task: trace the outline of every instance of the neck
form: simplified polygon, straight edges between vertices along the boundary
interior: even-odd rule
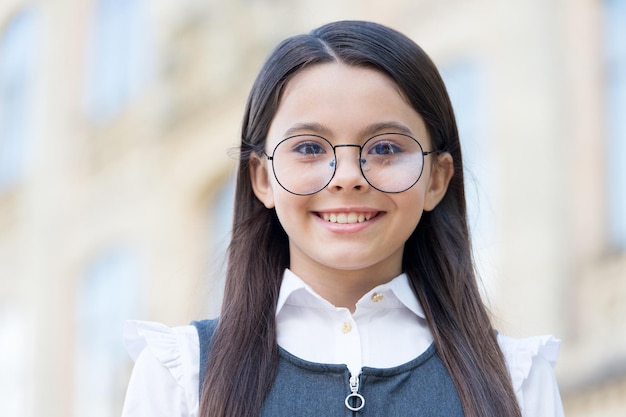
[[[339,270],[327,268],[322,268],[312,271],[304,268],[300,268],[296,265],[291,265],[289,269],[306,283],[317,293],[336,307],[344,307],[354,313],[356,307],[356,303],[368,292],[377,286],[386,283],[390,281],[401,273],[400,269],[392,271],[377,271],[376,268],[369,268],[361,270]]]

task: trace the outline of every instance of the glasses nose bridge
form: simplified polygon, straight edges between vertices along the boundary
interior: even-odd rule
[[[337,148],[357,148],[358,150],[358,154],[357,161],[360,160],[363,147],[361,145],[355,144],[338,144],[340,145],[336,145],[332,146],[335,162],[335,167],[338,165]]]
[[[355,144],[340,144],[332,146],[333,150],[336,151],[336,148],[347,147],[354,147],[359,149],[359,153],[361,151],[362,147],[361,145]]]

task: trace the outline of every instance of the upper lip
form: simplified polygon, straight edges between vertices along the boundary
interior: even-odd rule
[[[328,213],[349,213],[353,212],[358,213],[369,213],[373,214],[377,213],[381,211],[373,208],[365,207],[344,207],[340,208],[335,208],[329,209],[315,210],[314,212],[319,214]]]

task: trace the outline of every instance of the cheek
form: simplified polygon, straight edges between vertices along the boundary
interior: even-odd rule
[[[274,184],[274,200],[276,213],[281,224],[287,232],[298,224],[296,222],[301,221],[302,217],[308,214],[306,206],[306,199],[307,198],[293,195],[282,189],[279,184]]]
[[[424,211],[424,205],[425,199],[423,187],[417,187],[419,188],[409,190],[406,195],[402,196],[397,202],[400,213],[401,220],[406,226],[408,231],[412,232],[419,222]]]

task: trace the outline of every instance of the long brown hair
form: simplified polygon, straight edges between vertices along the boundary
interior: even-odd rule
[[[477,286],[470,250],[470,241],[466,218],[461,149],[453,110],[443,82],[434,64],[421,48],[403,34],[378,24],[355,21],[329,23],[307,34],[289,38],[275,48],[263,66],[252,88],[244,115],[235,201],[234,223],[229,253],[224,299],[201,395],[200,417],[227,417],[258,416],[265,398],[274,380],[278,359],[275,312],[282,274],[289,265],[288,239],[274,211],[266,209],[252,192],[249,172],[250,154],[263,151],[267,134],[286,83],[302,68],[321,63],[339,61],[345,64],[377,69],[393,79],[414,109],[423,117],[435,148],[451,153],[454,161],[454,174],[445,197],[433,211],[425,213],[405,245],[403,260],[403,269],[424,309],[439,354],[450,373],[461,399],[465,415],[469,417],[521,416],[503,356]]]

